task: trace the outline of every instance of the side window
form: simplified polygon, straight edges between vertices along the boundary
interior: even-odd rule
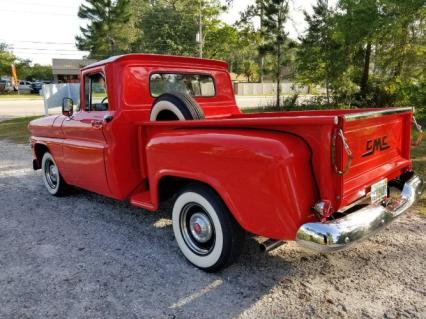
[[[108,111],[108,98],[107,94],[105,78],[102,73],[97,73],[95,74],[87,75],[84,82],[85,88],[85,106],[84,104],[85,111]]]

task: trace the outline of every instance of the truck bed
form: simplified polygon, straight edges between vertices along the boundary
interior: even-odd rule
[[[208,130],[221,129],[244,129],[251,130],[255,129],[273,132],[283,132],[297,136],[304,141],[311,151],[311,166],[318,193],[319,199],[330,201],[335,210],[342,209],[355,201],[368,195],[372,184],[384,179],[391,180],[411,169],[410,151],[412,108],[386,108],[381,109],[322,110],[318,111],[303,111],[267,113],[239,114],[193,121],[153,122],[139,123],[141,151],[145,148],[146,142],[158,134],[166,134],[171,130],[180,130],[184,132],[194,129]]]

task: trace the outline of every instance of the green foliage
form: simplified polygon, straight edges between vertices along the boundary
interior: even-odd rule
[[[254,81],[258,79],[259,73],[259,68],[254,58],[256,55],[257,49],[256,45],[257,35],[245,29],[239,29],[235,26],[231,26],[224,23],[219,23],[214,26],[210,26],[205,33],[204,55],[209,58],[223,60],[227,61],[230,65],[230,71],[239,75],[244,75],[248,81]]]
[[[48,65],[41,65],[36,63],[31,67],[30,74],[26,79],[31,81],[38,80],[53,80],[52,66]]]
[[[127,23],[129,22],[131,14],[130,9],[130,4],[129,0],[119,0],[115,1],[109,0],[88,0],[83,4],[79,8],[78,16],[82,19],[88,20],[87,27],[80,27],[81,35],[76,37],[76,44],[78,49],[85,50],[90,52],[90,57],[99,59],[123,53],[128,52],[132,40],[129,36]]]
[[[248,82],[253,82],[254,78],[257,77],[258,71],[258,67],[256,63],[252,60],[244,60],[242,63],[242,71],[243,73],[246,77]]]
[[[221,22],[218,15],[226,9],[220,0],[115,0],[90,0],[80,7],[79,16],[89,22],[77,39],[78,48],[90,51],[92,57],[101,58],[120,53],[139,52],[200,56],[200,44],[196,39],[202,25],[202,57],[224,60],[230,64],[230,70],[239,75],[245,75],[248,81],[262,81],[267,73],[278,83],[283,76],[292,76],[301,84],[324,87],[327,93],[325,101],[326,105],[379,106],[404,105],[415,105],[421,113],[425,106],[426,38],[425,34],[426,8],[424,0],[338,0],[335,7],[328,7],[328,0],[318,0],[311,14],[304,13],[308,28],[299,43],[288,39],[285,28],[288,12],[288,0],[256,0],[241,15],[241,19],[233,26]],[[279,102],[280,93],[277,89],[277,106]]]
[[[140,8],[135,26],[139,32],[136,40],[132,45],[133,51],[152,53],[196,56],[200,55],[200,46],[197,40],[197,35],[200,30],[200,22],[202,27],[203,56],[207,57],[227,60],[231,62],[235,50],[235,43],[237,39],[234,28],[219,21],[218,16],[224,9],[219,0],[204,0],[196,2],[185,0],[166,1],[166,0],[153,2],[138,0],[132,1],[141,3]]]
[[[7,50],[7,45],[3,43],[0,43],[0,75],[10,75],[11,73],[11,65],[15,62],[16,58],[14,55]]]
[[[293,43],[287,39],[287,34],[285,30],[285,25],[288,13],[288,0],[257,0],[254,5],[249,6],[247,10],[243,12],[239,24],[247,29],[255,30],[254,25],[254,21],[260,17],[260,27],[257,31],[258,35],[258,42],[257,46],[258,58],[258,67],[260,74],[260,81],[263,82],[263,74],[266,69],[266,57],[272,58],[267,62],[271,62],[273,71],[272,74],[277,83],[277,92],[276,107],[280,108],[280,82],[282,75],[283,68],[289,61],[289,53]],[[253,62],[246,61],[244,69],[249,70],[253,69]]]
[[[238,74],[244,74],[253,80],[258,78],[258,69],[252,57],[256,55],[258,35],[247,29],[229,25],[220,21],[218,16],[227,8],[218,0],[201,0],[196,2],[188,0],[160,0],[156,1],[140,0],[129,0],[128,6],[130,13],[127,24],[115,23],[117,30],[121,28],[121,34],[128,36],[127,47],[123,47],[121,51],[125,53],[136,52],[179,55],[200,56],[200,45],[197,41],[197,35],[200,30],[200,21],[202,26],[203,57],[228,61],[230,65],[230,70]],[[79,48],[89,50],[91,57],[100,58],[113,54],[106,37],[101,31],[108,26],[106,13],[109,9],[103,10],[98,1],[92,1],[87,5],[83,5],[80,9],[80,16],[93,22],[87,27],[82,29],[83,37],[77,37],[77,44]],[[118,0],[115,6],[119,5]]]
[[[19,79],[23,79],[31,81],[40,80],[53,80],[52,66],[48,65],[44,65],[36,64],[32,65],[30,60],[17,60],[16,63],[17,74]]]
[[[133,46],[139,52],[164,54],[185,55],[196,55],[198,50],[196,42],[196,34],[198,29],[197,24],[197,20],[195,14],[189,14],[184,6],[171,5],[161,2],[155,2],[145,9],[137,24],[137,26],[140,31],[139,35]]]
[[[287,63],[286,56],[284,51],[285,45],[290,43],[287,39],[287,34],[285,30],[285,25],[288,13],[288,0],[266,0],[264,3],[264,13],[263,24],[264,42],[260,48],[260,52],[263,54],[268,54],[273,56],[274,66],[275,71],[274,73],[274,78],[277,84],[276,89],[276,106],[279,110],[281,104],[280,97],[281,97],[280,84],[283,66]]]
[[[310,15],[305,11],[304,13],[306,22],[308,23],[308,29],[305,37],[301,39],[301,44],[297,54],[296,66],[297,72],[297,80],[301,83],[308,85],[314,84],[322,86],[326,88],[328,102],[330,102],[329,96],[331,88],[341,86],[342,79],[339,79],[339,75],[342,74],[342,64],[337,62],[343,60],[336,58],[337,54],[341,59],[344,55],[333,31],[335,27],[335,22],[332,15],[329,10],[328,5],[326,0],[318,0],[317,4],[313,8],[314,13]]]
[[[284,45],[287,40],[287,34],[284,27],[287,19],[288,9],[288,2],[285,0],[268,0],[263,2],[264,9],[263,27],[262,31],[264,36],[264,42],[259,49],[262,53],[274,55],[276,66],[276,78],[280,78],[280,73],[283,63],[284,51],[283,53]]]
[[[259,82],[263,82],[266,69],[265,60],[266,62],[266,55],[262,47],[265,41],[264,18],[265,20],[265,10],[266,0],[256,0],[254,4],[247,7],[245,11],[241,12],[240,20],[236,23],[240,31],[240,34],[251,35],[251,43],[253,47],[251,56],[245,59],[245,64],[249,61],[257,63],[258,67],[257,67],[259,75]],[[260,22],[260,27],[257,29],[253,23],[258,19]]]
[[[381,88],[386,98],[387,104],[414,105],[421,109],[426,107],[425,77],[426,63],[426,7],[423,0],[398,1],[392,0],[385,0],[382,9],[386,19],[386,26],[380,31],[379,36],[376,42],[376,55],[374,59],[375,67],[375,86]]]
[[[13,54],[7,51],[7,45],[0,42],[0,76],[6,75],[9,76],[11,75],[11,65],[14,64],[16,65],[17,73],[19,79],[34,80],[49,80],[53,79],[52,67],[38,64],[31,65],[31,60],[24,60],[16,58]]]
[[[25,59],[17,59],[14,61],[15,67],[16,65],[16,70],[18,78],[19,79],[26,79],[28,75],[29,77],[31,66],[31,60]],[[10,70],[9,73],[10,75]]]
[[[322,85],[329,89],[334,103],[346,103],[357,106],[415,105],[424,108],[424,72],[426,68],[425,7],[424,0],[399,1],[395,0],[339,0],[336,8],[328,8],[326,0],[318,0],[313,15],[305,15],[309,26],[307,32],[302,39],[297,61],[297,80],[304,84],[312,83]]]

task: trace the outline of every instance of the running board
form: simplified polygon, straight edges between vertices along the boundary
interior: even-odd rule
[[[154,205],[151,200],[150,191],[141,191],[143,192],[136,193],[130,196],[130,203],[133,205],[147,210],[154,211],[155,209]]]

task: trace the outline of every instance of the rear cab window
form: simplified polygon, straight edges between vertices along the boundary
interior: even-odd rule
[[[193,97],[214,97],[216,94],[215,85],[212,76],[205,74],[196,74],[174,73],[153,73],[150,77],[150,93],[152,97],[157,97],[164,93],[178,92],[182,93],[186,93]]]

